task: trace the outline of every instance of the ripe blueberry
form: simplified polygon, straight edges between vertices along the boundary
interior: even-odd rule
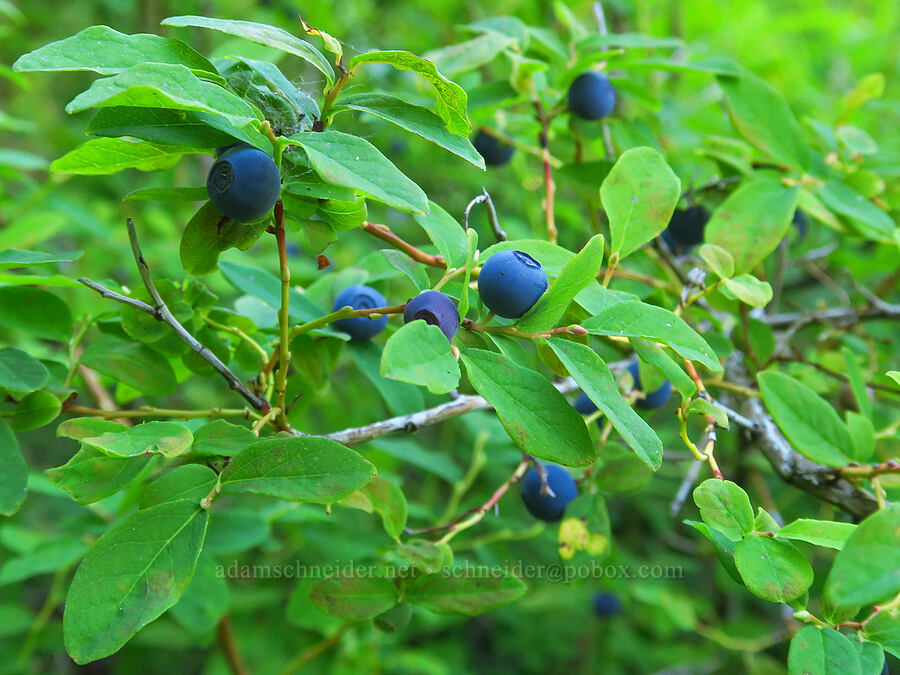
[[[362,285],[353,285],[343,290],[337,297],[333,305],[332,311],[336,311],[349,305],[355,309],[369,309],[387,306],[387,301],[378,291],[370,287]],[[383,330],[388,320],[387,316],[383,315],[380,319],[372,319],[365,317],[344,318],[334,322],[335,329],[348,333],[351,337],[351,341],[358,342],[369,340]]]
[[[808,222],[806,214],[798,208],[794,213],[792,220],[792,224],[796,227],[798,235],[798,240],[803,240],[807,234],[808,226]]]
[[[480,271],[478,279],[478,289],[482,302],[496,315],[507,318],[518,318],[525,314],[548,288],[547,276],[538,262],[526,253],[516,250],[500,251],[491,256]]]
[[[667,380],[664,384],[654,391],[645,395],[644,398],[639,399],[635,402],[635,406],[642,409],[654,409],[659,408],[666,404],[671,396],[672,388],[671,382]],[[633,361],[628,367],[628,371],[631,375],[633,379],[635,391],[641,391],[641,385],[638,361]]]
[[[542,494],[542,484],[540,474],[537,469],[531,468],[526,474],[522,482],[522,498],[526,507],[531,514],[538,519],[550,522],[557,521],[561,518],[567,506],[578,495],[577,487],[573,477],[564,467],[549,463],[543,465],[547,473],[547,483],[555,496],[546,495]]]
[[[272,209],[279,197],[281,179],[278,169],[270,156],[260,150],[246,146],[238,145],[223,152],[217,159],[210,170],[207,181],[207,192],[214,206],[225,215],[235,221],[247,222],[259,219],[265,215]]]
[[[612,594],[604,592],[596,592],[593,597],[592,603],[595,614],[599,617],[604,618],[609,618],[621,612],[622,607],[621,600],[616,596]]]
[[[672,216],[668,226],[661,236],[672,251],[679,254],[696,245],[703,243],[705,227],[710,218],[709,212],[702,205],[695,205],[685,209],[676,209]]]
[[[501,166],[506,164],[510,161],[515,151],[514,146],[504,143],[494,136],[480,130],[473,140],[473,145],[483,158],[487,166]]]
[[[596,120],[606,117],[612,113],[616,100],[616,91],[606,75],[593,71],[588,71],[578,76],[570,86],[568,94],[569,106],[572,113],[583,120]]]
[[[459,325],[460,317],[456,306],[450,297],[438,291],[429,290],[421,293],[408,302],[404,310],[404,322],[409,323],[416,320],[423,320],[430,325],[438,326],[449,341],[455,334]]]

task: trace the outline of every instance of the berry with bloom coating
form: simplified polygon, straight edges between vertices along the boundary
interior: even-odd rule
[[[569,89],[568,96],[570,111],[581,119],[592,121],[609,116],[613,111],[616,101],[616,94],[615,89],[606,75],[592,70],[581,74],[574,80]]]
[[[407,303],[403,314],[405,324],[417,320],[423,320],[428,324],[438,326],[449,341],[454,336],[458,328],[460,319],[456,305],[450,297],[438,291],[429,290],[421,293]]]
[[[522,482],[522,498],[528,511],[536,518],[550,522],[558,521],[562,516],[567,506],[578,495],[577,486],[573,477],[564,467],[549,463],[543,465],[547,475],[547,482],[554,496],[542,494],[542,483],[539,471],[535,468],[531,468],[526,474]]]
[[[501,166],[507,164],[511,159],[515,151],[514,146],[504,143],[494,136],[480,130],[473,140],[473,145],[478,152],[483,158],[487,166]]]
[[[517,250],[508,250],[499,252],[491,256],[481,269],[478,279],[478,288],[481,299],[485,306],[496,315],[507,318],[518,318],[524,315],[537,301],[548,288],[547,277],[539,262],[524,252]]]
[[[210,199],[215,207],[230,219],[241,222],[253,221],[263,217],[272,209],[279,197],[281,178],[277,167],[270,156],[258,149],[244,145],[237,145],[225,151],[218,157],[209,172],[207,182],[207,189]]]
[[[695,205],[685,209],[676,209],[673,214],[668,226],[663,232],[661,236],[672,251],[679,254],[696,245],[703,243],[705,227],[710,218],[710,214],[702,205]]]
[[[371,309],[387,306],[387,301],[376,289],[363,285],[353,285],[343,290],[337,297],[333,305],[332,311],[336,311],[344,307],[349,306],[355,309]],[[344,318],[334,322],[335,329],[348,333],[351,337],[351,341],[360,342],[368,340],[381,332],[387,324],[388,317],[384,315],[377,319],[372,319],[365,317]]]
[[[612,594],[604,592],[596,592],[593,597],[592,603],[595,614],[599,617],[604,618],[609,618],[621,612],[622,606],[621,600],[616,596]]]
[[[635,402],[635,406],[642,409],[654,409],[659,408],[666,404],[671,396],[672,388],[671,382],[667,380],[663,385],[651,393],[647,393],[643,398],[639,399]],[[628,371],[632,376],[634,384],[634,390],[638,391],[642,391],[638,361],[633,361],[628,367]]]

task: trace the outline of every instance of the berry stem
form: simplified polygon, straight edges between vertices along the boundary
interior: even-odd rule
[[[551,157],[549,149],[549,141],[548,136],[551,117],[545,114],[543,106],[540,100],[534,100],[533,104],[535,108],[537,120],[540,124],[539,143],[542,150],[542,158],[546,196],[544,206],[548,238],[551,243],[556,244],[558,232],[555,223],[555,209],[554,204],[556,187],[552,174]]]
[[[362,229],[367,232],[399,249],[418,262],[434,267],[443,268],[447,267],[446,263],[440,255],[436,255],[428,254],[405,241],[394,233],[386,226],[365,221]]]
[[[167,409],[147,406],[131,410],[107,410],[75,405],[64,405],[63,410],[68,413],[77,414],[106,419],[160,417],[164,417],[180,419],[229,418],[260,419],[261,415],[250,408],[236,409],[217,408],[197,410]]]
[[[346,306],[312,321],[296,326],[290,331],[290,340],[296,336],[327,325],[335,321],[346,318],[350,318],[365,317],[375,315],[385,315],[402,314],[405,308],[405,304],[391,306],[363,309],[355,309],[350,306]]]

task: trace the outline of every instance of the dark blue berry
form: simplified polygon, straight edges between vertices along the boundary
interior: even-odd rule
[[[558,521],[562,517],[567,506],[578,494],[577,487],[574,479],[566,468],[550,463],[543,465],[547,473],[547,483],[555,496],[542,494],[542,483],[540,475],[537,469],[531,468],[526,474],[522,482],[522,498],[526,507],[531,514],[538,519],[550,522]]]
[[[573,405],[576,411],[583,415],[588,415],[592,414],[598,410],[597,406],[593,402],[586,393],[582,392],[576,399]]]
[[[409,323],[416,320],[423,320],[430,325],[438,326],[449,341],[454,336],[459,326],[460,318],[456,305],[450,297],[438,291],[429,290],[421,293],[407,303],[404,312],[404,322]]]
[[[387,306],[387,301],[378,291],[370,287],[362,285],[353,285],[343,290],[337,297],[333,305],[332,311],[336,311],[344,307],[349,306],[355,309],[371,309]],[[348,333],[351,337],[351,341],[358,342],[369,340],[384,329],[389,318],[384,315],[377,319],[372,319],[365,317],[344,318],[334,322],[335,329]]]
[[[620,599],[616,596],[612,594],[603,592],[596,592],[593,597],[592,603],[595,614],[599,617],[604,618],[608,618],[616,615],[620,613],[622,609],[622,604]]]
[[[661,407],[667,403],[671,395],[672,389],[671,382],[667,380],[664,384],[654,391],[637,400],[635,406],[642,409],[656,409]],[[639,373],[639,366],[637,361],[633,361],[628,367],[628,371],[631,375],[633,379],[635,391],[642,391]]]
[[[661,236],[672,251],[677,254],[681,254],[693,246],[703,243],[705,227],[711,217],[709,213],[702,205],[695,205],[685,209],[676,209],[666,229]]]
[[[570,86],[568,94],[569,106],[572,113],[583,120],[597,120],[609,116],[613,111],[616,101],[616,93],[612,84],[604,74],[590,70],[578,76]]]
[[[496,315],[507,318],[518,318],[524,315],[537,301],[548,288],[548,279],[539,262],[524,252],[516,250],[500,251],[491,256],[481,269],[478,279],[478,288],[481,299],[485,306]]]
[[[280,174],[272,158],[260,150],[250,147],[238,145],[222,153],[215,162],[210,170],[207,181],[207,190],[213,205],[227,217],[240,222],[247,222],[259,219],[268,213],[273,207],[278,199],[280,191]]]
[[[807,234],[808,228],[808,222],[806,214],[798,208],[794,213],[792,220],[792,224],[796,227],[798,235],[798,240],[803,240]]]
[[[507,164],[511,159],[515,151],[514,146],[501,142],[498,138],[483,131],[479,131],[473,141],[473,145],[483,158],[487,166],[501,166]]]

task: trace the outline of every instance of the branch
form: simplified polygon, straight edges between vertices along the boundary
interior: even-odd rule
[[[110,290],[86,278],[78,278],[80,283],[98,292],[101,296],[118,301],[151,315],[157,320],[167,324],[176,334],[186,344],[225,378],[231,388],[235,390],[256,409],[266,413],[270,408],[269,403],[263,398],[256,395],[211,351],[190,334],[171,312],[160,296],[152,281],[147,264],[143,257],[132,220],[128,218],[127,223],[129,238],[140,275],[149,294],[155,305],[151,305]]]
[[[778,326],[796,324],[804,325],[808,323],[834,321],[841,323],[853,324],[866,319],[889,318],[900,318],[900,305],[886,303],[882,301],[879,306],[871,306],[863,308],[833,308],[812,312],[798,312],[767,315],[756,317],[761,321],[771,326]]]
[[[446,263],[440,255],[436,255],[428,254],[405,241],[390,230],[387,226],[366,221],[363,226],[363,230],[388,243],[405,253],[415,260],[433,267],[446,268]]]
[[[482,194],[477,196],[469,202],[464,211],[464,229],[468,230],[469,226],[469,215],[472,208],[477,204],[484,203],[487,210],[488,219],[496,240],[499,242],[507,240],[507,235],[500,225],[496,210],[492,200],[486,188],[482,187]]]
[[[878,509],[878,502],[872,494],[849,481],[839,477],[839,470],[814,463],[797,453],[783,435],[766,411],[760,399],[748,396],[741,405],[742,415],[725,407],[730,419],[748,429],[759,444],[760,449],[778,475],[785,481],[804,491],[841,508],[859,518],[863,518]],[[728,359],[726,366],[733,379],[740,384],[749,385],[750,378],[743,364],[743,354],[736,350]]]
[[[217,627],[218,640],[221,648],[226,658],[229,668],[234,675],[250,675],[248,671],[238,648],[230,621],[230,617],[226,614],[220,621]]]
[[[493,408],[486,399],[477,395],[462,395],[457,398],[429,409],[380,421],[363,427],[351,428],[325,435],[324,437],[341,443],[348,446],[358,445],[391,434],[400,432],[413,433],[422,427],[432,425],[461,415],[476,410]],[[559,392],[565,394],[577,390],[578,386],[573,379],[567,379],[555,385]],[[609,364],[612,369],[617,366],[626,367],[627,362]]]
[[[554,204],[556,187],[552,174],[552,166],[550,161],[549,134],[550,118],[545,114],[543,106],[540,100],[533,100],[537,121],[540,123],[539,144],[542,150],[542,159],[546,194],[544,204],[546,224],[549,242],[555,244],[557,240],[557,229],[555,223],[555,209]]]

